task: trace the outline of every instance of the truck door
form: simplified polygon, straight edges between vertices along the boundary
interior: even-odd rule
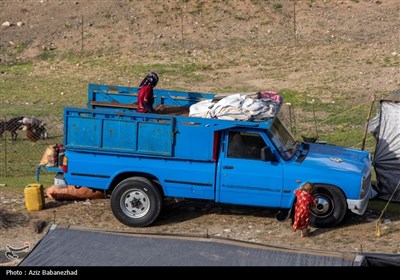
[[[221,154],[218,168],[217,189],[217,201],[227,203],[246,205],[276,207],[280,208],[283,188],[283,175],[282,164],[271,154],[265,158],[261,155],[272,146],[263,138],[263,134],[256,132],[230,131],[225,136],[224,150]]]

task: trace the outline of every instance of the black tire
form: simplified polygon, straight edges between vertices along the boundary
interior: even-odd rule
[[[336,187],[332,186],[315,186],[315,190],[313,192],[314,197],[317,201],[317,205],[311,208],[310,223],[312,225],[315,227],[322,228],[334,227],[341,223],[346,214],[347,210],[347,202],[345,197],[341,190]]]
[[[133,177],[124,180],[118,184],[111,194],[111,206],[114,216],[122,223],[131,227],[144,227],[153,223],[158,216],[161,210],[162,198],[160,193],[156,186],[148,179],[141,177]]]

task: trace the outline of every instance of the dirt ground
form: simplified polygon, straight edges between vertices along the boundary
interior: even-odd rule
[[[28,212],[25,207],[23,195],[19,192],[11,191],[1,191],[0,221],[2,225],[0,229],[0,265],[17,265],[21,259],[11,261],[5,257],[6,246],[21,247],[28,242],[31,249],[44,235],[54,223],[61,227],[80,227],[99,230],[127,232],[189,235],[201,237],[220,237],[281,247],[340,252],[344,253],[353,252],[375,252],[400,253],[400,222],[399,217],[384,216],[380,225],[381,236],[376,238],[376,220],[380,214],[370,210],[363,216],[359,216],[350,214],[340,226],[327,229],[312,229],[310,236],[306,238],[301,238],[298,232],[293,234],[290,220],[281,222],[275,218],[276,210],[268,209],[217,204],[208,201],[196,200],[177,200],[169,199],[165,200],[161,214],[153,225],[145,228],[132,228],[125,226],[115,219],[111,211],[109,199],[102,199],[79,201],[57,201],[46,198],[45,210]],[[39,232],[38,225],[44,225]]]
[[[67,78],[76,77],[76,64],[62,61],[54,65],[47,61],[34,59],[39,55],[85,51],[95,53],[112,53],[110,64],[117,58],[133,63],[154,65],[179,63],[184,60],[205,67],[196,73],[196,77],[172,77],[167,70],[159,82],[165,88],[183,88],[205,92],[231,89],[295,89],[299,92],[305,91],[325,102],[333,103],[338,96],[347,96],[350,103],[357,104],[368,101],[372,95],[380,96],[400,87],[400,48],[399,17],[400,7],[397,0],[323,1],[296,1],[295,12],[292,0],[272,1],[243,0],[225,1],[155,1],[144,0],[94,1],[31,1],[8,0],[0,2],[0,64],[9,64],[33,60],[35,74],[54,74],[53,69]],[[400,253],[400,217],[385,216],[381,224],[382,237],[376,238],[376,220],[380,214],[370,210],[363,216],[349,215],[341,226],[330,229],[313,229],[309,238],[302,238],[292,233],[290,222],[280,222],[275,219],[276,210],[214,204],[206,201],[187,200],[166,202],[160,216],[153,226],[145,228],[129,228],[118,222],[112,214],[109,199],[61,202],[46,200],[45,210],[35,212],[26,212],[23,191],[0,188],[0,265],[17,265],[19,260],[12,262],[4,256],[7,246],[22,247],[26,241],[33,247],[54,222],[61,226],[75,226],[108,230],[157,233],[188,234],[215,236],[286,247],[347,252],[377,252]],[[94,67],[79,65],[86,70],[85,79],[96,82],[99,76],[111,83],[128,84],[132,82],[132,73],[117,73],[118,80],[107,80],[110,76]],[[47,224],[41,233],[35,233],[35,226],[43,221]],[[0,92],[0,105],[9,98]]]

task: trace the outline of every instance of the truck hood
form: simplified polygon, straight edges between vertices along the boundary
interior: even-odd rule
[[[308,153],[304,159],[303,164],[315,166],[316,165],[325,167],[331,169],[357,173],[362,174],[370,171],[364,169],[370,166],[369,160],[370,161],[369,153],[364,151],[348,148],[336,146],[321,144],[303,144],[300,148],[303,154]]]

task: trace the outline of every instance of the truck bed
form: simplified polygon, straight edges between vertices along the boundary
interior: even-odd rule
[[[155,90],[155,107],[160,106],[159,114],[150,114],[136,113],[137,92],[138,88],[89,84],[87,109],[77,108],[64,108],[64,144],[70,150],[86,152],[95,152],[118,154],[134,154],[143,156],[169,157],[173,158],[206,161],[212,161],[215,156],[213,152],[214,141],[218,141],[216,131],[232,127],[252,127],[269,128],[270,120],[259,122],[252,122],[224,120],[188,117],[189,106],[203,100],[215,98],[216,94],[206,93],[185,92],[166,90]]]

